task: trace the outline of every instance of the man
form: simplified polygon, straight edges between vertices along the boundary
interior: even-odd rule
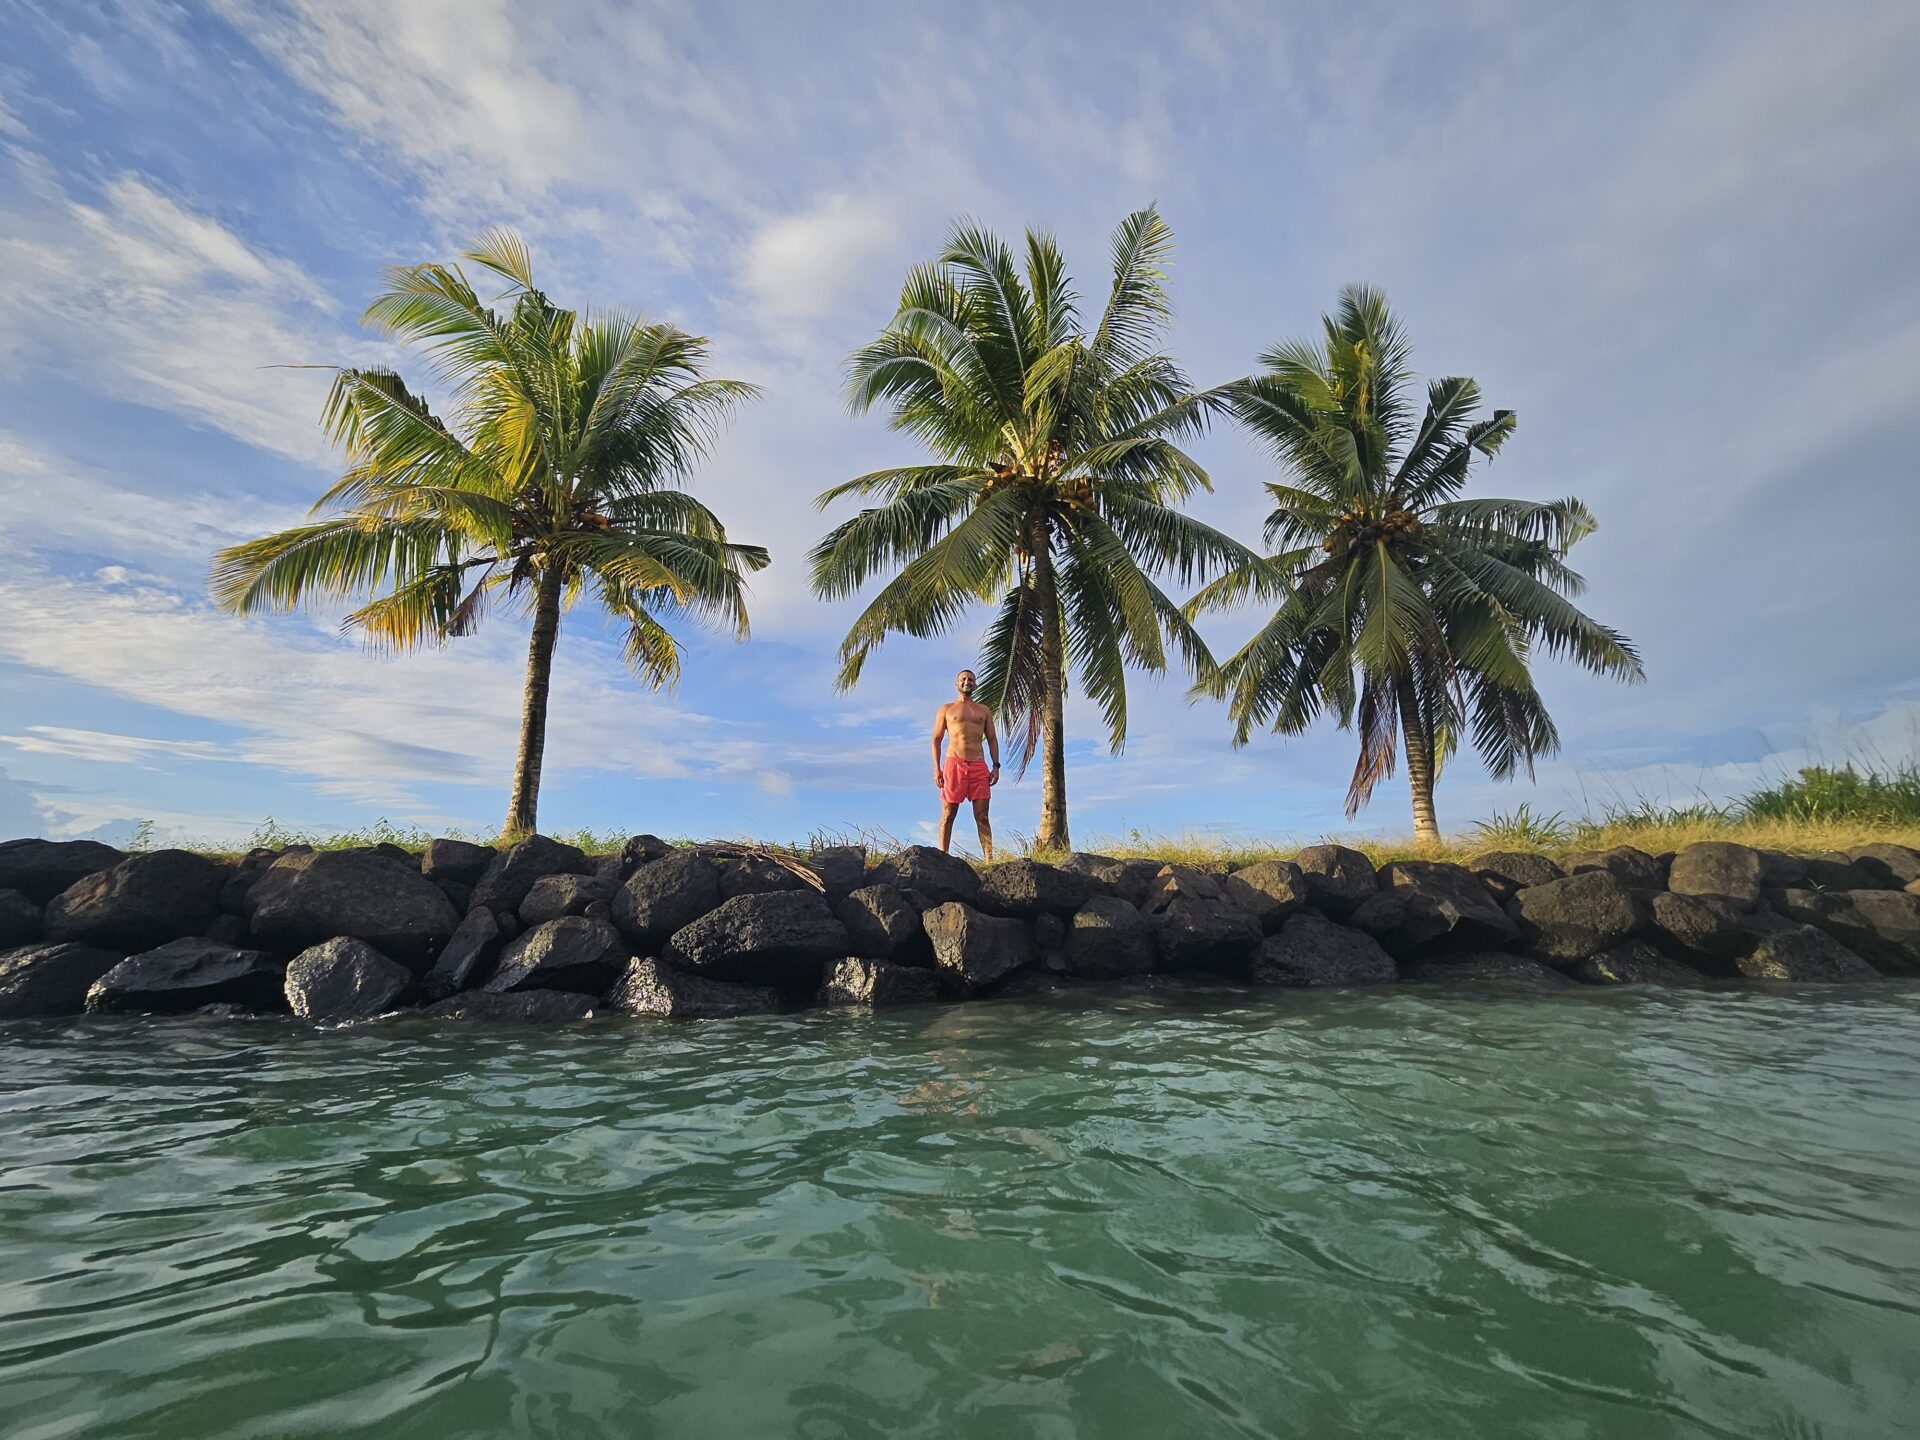
[[[956,677],[956,699],[941,706],[936,714],[932,736],[935,785],[944,801],[940,829],[940,850],[948,852],[956,812],[963,801],[971,802],[984,858],[991,863],[993,852],[989,813],[990,789],[1000,778],[998,741],[990,711],[970,698],[976,685],[973,671],[961,670]],[[992,756],[991,771],[982,755],[982,742]],[[943,741],[947,751],[943,764],[942,751]]]

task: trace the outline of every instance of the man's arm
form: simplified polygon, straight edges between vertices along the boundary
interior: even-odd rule
[[[942,748],[947,729],[946,718],[946,708],[943,704],[936,712],[931,743],[935,782],[937,788],[942,785]]]
[[[989,784],[997,784],[1000,772],[1000,761],[998,741],[991,710],[988,710],[984,727],[984,736],[988,750],[992,760],[992,768]]]

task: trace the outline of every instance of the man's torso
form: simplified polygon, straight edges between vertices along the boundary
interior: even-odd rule
[[[987,708],[975,702],[955,700],[942,707],[942,713],[945,720],[948,758],[975,761],[984,759],[984,734],[989,715]]]

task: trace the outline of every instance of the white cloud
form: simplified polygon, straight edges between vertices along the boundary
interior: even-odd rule
[[[237,758],[221,746],[209,741],[166,740],[59,726],[32,725],[19,735],[0,734],[0,741],[24,753],[59,756],[103,763],[142,764],[161,756],[205,760],[231,760]]]
[[[882,265],[901,244],[901,227],[889,207],[878,199],[830,194],[802,211],[769,220],[756,229],[745,245],[739,281],[763,313],[782,320],[813,320],[840,309],[856,285],[870,281],[876,269],[886,269],[890,280],[896,267]]]

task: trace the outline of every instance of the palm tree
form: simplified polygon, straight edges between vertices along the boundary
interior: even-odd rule
[[[894,318],[876,340],[849,358],[848,398],[856,414],[879,405],[932,452],[933,462],[876,471],[827,490],[821,508],[850,493],[884,498],[833,530],[812,552],[814,589],[826,599],[846,598],[880,570],[902,565],[854,623],[841,645],[840,689],[854,686],[871,651],[892,631],[923,638],[945,633],[975,600],[999,606],[983,640],[977,696],[1000,716],[1022,771],[1038,748],[1044,757],[1038,847],[1068,849],[1063,710],[1069,659],[1084,691],[1101,708],[1114,754],[1123,748],[1127,723],[1125,667],[1164,672],[1169,644],[1197,674],[1213,663],[1201,638],[1153,578],[1169,574],[1182,583],[1257,558],[1243,546],[1173,508],[1196,490],[1212,488],[1203,469],[1176,442],[1203,429],[1216,397],[1195,393],[1176,363],[1155,348],[1170,312],[1164,285],[1172,234],[1152,207],[1128,216],[1112,235],[1112,287],[1092,332],[1084,329],[1062,255],[1050,233],[1027,231],[1023,266],[1004,242],[966,221],[955,225],[938,260],[909,271]]]
[[[528,250],[511,232],[492,230],[462,257],[506,282],[503,314],[482,302],[457,264],[395,267],[364,322],[427,351],[451,408],[445,422],[394,371],[337,367],[322,423],[346,455],[346,472],[314,505],[315,521],[224,550],[215,557],[211,592],[222,609],[242,614],[340,598],[365,599],[344,623],[395,652],[472,633],[492,598],[520,602],[533,620],[518,751],[505,834],[516,837],[535,831],[553,658],[561,614],[587,591],[625,628],[624,658],[639,677],[656,688],[678,681],[682,650],[665,622],[681,616],[724,622],[743,640],[747,633],[744,575],[769,563],[764,548],[730,543],[718,517],[674,484],[686,478],[733,407],[756,392],[740,381],[704,378],[705,340],[619,311],[585,315],[556,307],[534,282]]]
[[[1458,498],[1475,457],[1492,457],[1516,427],[1511,410],[1476,420],[1480,389],[1470,377],[1447,377],[1429,383],[1424,416],[1412,409],[1408,345],[1382,293],[1350,286],[1324,324],[1324,342],[1290,341],[1261,356],[1264,372],[1226,388],[1233,413],[1270,446],[1292,481],[1266,486],[1274,502],[1265,538],[1278,552],[1220,578],[1190,603],[1189,615],[1256,595],[1279,600],[1264,629],[1195,690],[1228,699],[1238,745],[1261,723],[1283,734],[1301,734],[1325,708],[1360,733],[1360,752],[1346,799],[1350,819],[1405,753],[1417,839],[1439,840],[1432,791],[1439,770],[1465,731],[1495,777],[1507,778],[1558,747],[1558,733],[1533,683],[1529,662],[1542,652],[1630,682],[1645,678],[1633,644],[1569,603],[1585,584],[1564,562],[1569,549],[1597,527],[1582,503]]]

